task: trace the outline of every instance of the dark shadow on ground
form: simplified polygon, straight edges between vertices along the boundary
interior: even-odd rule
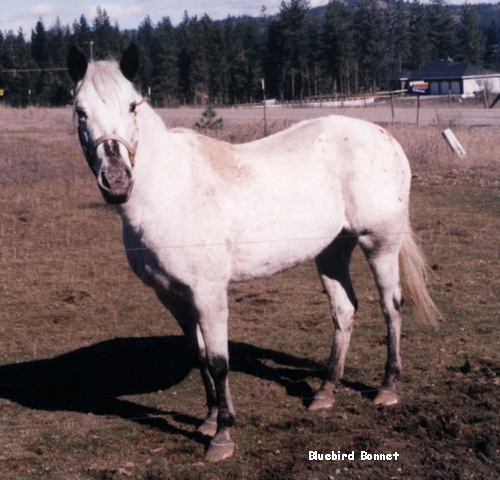
[[[229,342],[230,360],[230,370],[246,373],[255,377],[275,382],[284,387],[290,396],[300,398],[304,406],[308,406],[312,401],[314,393],[307,381],[308,378],[314,377],[323,378],[324,374],[324,367],[311,360],[294,356],[286,353],[254,346],[243,342]]]
[[[351,381],[343,379],[340,383],[345,387],[360,393],[363,397],[373,401],[378,393],[378,388],[359,382]]]
[[[172,411],[161,411],[119,397],[153,392],[168,389],[185,379],[193,366],[184,337],[180,336],[169,337],[117,338],[75,350],[53,358],[0,366],[0,397],[6,398],[32,409],[54,411],[71,411],[116,416],[143,424],[150,425],[165,432],[181,434],[195,439],[194,427],[200,423],[200,419]],[[176,421],[193,426],[187,430],[180,430],[158,415],[175,417]]]
[[[32,409],[55,411],[71,411],[116,416],[143,424],[147,424],[166,432],[179,434],[192,438],[197,438],[194,429],[202,420],[186,414],[173,411],[162,411],[130,401],[120,397],[167,390],[184,380],[194,366],[184,336],[165,336],[167,337],[118,338],[75,350],[53,358],[0,366],[0,396]],[[231,370],[278,383],[284,387],[290,396],[300,398],[306,407],[311,401],[314,393],[307,381],[308,377],[323,377],[323,368],[314,361],[240,342],[229,342]],[[169,416],[186,425],[186,429],[181,429],[168,422]],[[348,387],[362,391],[360,385],[345,383]],[[200,396],[204,395],[200,378]]]

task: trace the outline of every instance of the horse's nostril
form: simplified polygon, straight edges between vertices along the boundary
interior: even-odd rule
[[[101,173],[101,182],[102,186],[108,189],[112,188],[106,176],[106,172],[104,171],[102,172]]]

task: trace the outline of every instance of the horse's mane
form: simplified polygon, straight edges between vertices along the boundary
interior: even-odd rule
[[[118,62],[111,60],[99,61],[89,63],[87,71],[80,88],[89,83],[90,83],[98,96],[101,100],[112,108],[123,106],[124,102],[130,102],[130,98],[125,98],[125,93],[130,91],[131,86],[129,81],[125,78],[120,70]]]

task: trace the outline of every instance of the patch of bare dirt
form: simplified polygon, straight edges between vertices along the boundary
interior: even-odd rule
[[[413,171],[412,220],[433,268],[431,291],[446,319],[435,329],[418,324],[407,310],[402,343],[404,370],[400,383],[401,404],[383,410],[370,403],[382,375],[385,359],[385,330],[371,276],[362,255],[355,253],[353,265],[354,283],[360,303],[343,385],[338,390],[332,410],[310,414],[305,407],[320,384],[331,346],[332,330],[326,299],[311,263],[269,279],[230,287],[231,386],[238,417],[232,434],[238,446],[232,459],[214,466],[203,462],[207,439],[194,433],[205,412],[202,383],[186,354],[186,346],[177,326],[149,291],[130,272],[122,249],[119,218],[102,202],[70,127],[61,130],[62,118],[70,122],[70,111],[18,112],[7,134],[0,134],[1,202],[0,225],[0,299],[0,477],[26,479],[263,479],[319,480],[393,478],[416,479],[491,479],[500,477],[500,371],[499,346],[500,282],[498,274],[500,218],[497,166],[494,162],[497,131],[481,130],[485,152],[458,166],[435,140],[435,131],[396,128],[394,133],[410,152]],[[356,459],[309,461],[309,451],[354,453]],[[397,460],[361,460],[361,454],[398,454]],[[472,133],[466,143],[479,142]]]

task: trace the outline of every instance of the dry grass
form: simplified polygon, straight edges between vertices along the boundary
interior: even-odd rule
[[[442,127],[422,127],[417,129],[400,126],[388,127],[402,145],[412,165],[413,170],[419,170],[420,166],[424,166],[424,171],[429,171],[429,167],[437,167],[437,172],[446,169],[465,171],[473,170],[485,175],[497,176],[500,166],[500,143],[497,138],[497,132],[495,128],[477,127],[454,127],[454,132],[467,153],[466,157],[460,158],[453,153],[442,137]]]
[[[389,127],[407,151],[414,173],[412,219],[433,268],[432,292],[446,319],[436,331],[418,324],[407,311],[403,340],[403,358],[406,368],[401,381],[402,405],[381,411],[370,404],[371,390],[379,383],[385,359],[385,333],[372,280],[361,255],[355,254],[353,271],[360,307],[346,370],[346,385],[339,390],[333,410],[310,415],[303,406],[319,383],[331,343],[331,328],[325,299],[311,263],[267,280],[232,286],[230,293],[231,381],[238,417],[233,436],[239,447],[231,460],[217,466],[203,463],[204,440],[191,433],[205,413],[201,382],[186,357],[179,329],[150,292],[128,270],[121,242],[119,217],[104,205],[82,156],[72,124],[70,110],[0,110],[0,204],[0,262],[2,266],[0,326],[0,470],[2,478],[31,479],[248,479],[497,478],[500,447],[498,329],[500,286],[499,275],[499,149],[496,128],[454,128],[469,155],[462,161],[453,156],[440,136],[440,127]],[[361,462],[308,462],[309,450],[400,452],[399,463]],[[230,141],[247,141],[261,136],[262,120],[250,118],[246,125],[226,119],[220,137]],[[169,126],[193,126],[192,118],[167,118]],[[273,131],[292,123],[282,118],[272,125]]]

